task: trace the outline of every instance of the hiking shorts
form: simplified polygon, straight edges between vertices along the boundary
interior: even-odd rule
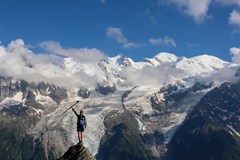
[[[83,132],[84,130],[84,126],[78,126],[77,128],[77,132]]]

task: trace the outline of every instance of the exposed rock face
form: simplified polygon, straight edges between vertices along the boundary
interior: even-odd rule
[[[192,112],[187,118],[179,130],[177,131],[170,144],[170,149],[173,153],[169,153],[169,159],[180,160],[190,159],[193,160],[225,160],[223,159],[232,160],[238,160],[240,156],[240,137],[239,133],[240,129],[240,118],[239,120],[240,112],[240,89],[240,82],[234,84],[230,83],[224,83],[219,87],[212,90],[207,94],[203,97],[199,103]]]
[[[37,88],[39,90],[41,95],[48,96],[52,98],[57,104],[60,104],[62,100],[67,98],[66,90],[60,87],[58,87],[54,85],[44,82],[41,82],[37,84],[35,88]]]
[[[57,160],[96,160],[91,154],[88,149],[83,146],[82,143],[78,143],[77,145],[71,146],[65,154],[60,158]]]
[[[83,98],[88,98],[90,95],[91,94],[89,90],[84,88],[80,88],[78,92],[78,96],[82,97]]]
[[[0,141],[5,143],[0,144],[0,159],[21,159],[25,160],[32,159],[53,159],[54,155],[45,156],[46,154],[45,150],[41,151],[36,149],[42,149],[35,144],[42,144],[35,141],[33,136],[28,133],[30,128],[34,127],[41,118],[42,116],[52,112],[53,111],[58,108],[58,106],[63,100],[67,99],[67,93],[64,89],[45,82],[36,83],[32,83],[21,80],[15,80],[11,78],[7,77],[0,77],[0,118]],[[57,143],[59,147],[59,143]]]
[[[62,100],[66,99],[67,97],[66,89],[65,91],[64,89],[45,82],[35,83],[31,83],[21,80],[15,80],[11,78],[7,77],[0,77],[0,100],[1,102],[4,98],[9,97],[9,98],[14,96],[18,93],[20,92],[24,95],[22,95],[22,100],[25,99],[28,101],[27,103],[31,101],[36,101],[36,95],[45,96],[47,96],[51,98],[55,103],[60,104]]]
[[[134,116],[130,111],[126,110],[122,111],[124,112],[120,112],[114,111],[107,115],[105,119],[106,133],[102,140],[99,152],[96,159],[103,160],[111,159],[116,160],[131,160],[135,159],[137,160],[141,160],[154,159],[151,155],[151,151],[144,144],[144,140],[139,130],[138,129],[138,123]]]
[[[116,87],[115,85],[111,86],[103,86],[99,84],[98,83],[96,90],[95,88],[96,92],[97,92],[103,95],[107,95],[115,92],[117,88]]]

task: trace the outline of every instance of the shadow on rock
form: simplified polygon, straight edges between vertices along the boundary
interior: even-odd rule
[[[89,150],[88,149],[84,147],[82,143],[78,143],[77,145],[71,146],[68,150],[61,158],[57,159],[58,160],[96,160],[91,154]]]

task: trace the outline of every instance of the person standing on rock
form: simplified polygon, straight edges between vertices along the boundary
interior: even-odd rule
[[[83,136],[84,128],[86,128],[87,125],[86,118],[84,115],[82,110],[80,110],[80,114],[79,115],[73,107],[72,109],[73,111],[77,117],[78,121],[77,120],[77,125],[78,139],[80,144],[83,140]]]

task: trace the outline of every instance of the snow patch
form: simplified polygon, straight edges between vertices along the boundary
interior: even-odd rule
[[[45,105],[50,103],[51,104],[55,104],[56,103],[52,98],[48,96],[44,96],[39,94],[37,94],[35,100],[42,105]]]
[[[32,107],[32,108],[35,112],[37,115],[43,115],[43,110],[39,109],[36,109]]]
[[[240,135],[231,125],[227,125],[228,128],[232,131],[239,137],[240,137]]]
[[[121,105],[115,105],[121,102],[119,96],[107,96],[105,97],[91,97],[87,99],[82,99],[78,104],[73,107],[78,112],[83,109],[87,122],[87,127],[84,132],[84,137],[83,144],[90,150],[93,155],[97,155],[101,139],[105,132],[105,127],[103,122],[106,114],[112,110],[119,109]],[[64,139],[62,140],[67,142],[66,147],[69,147],[74,144],[78,143],[77,134],[77,128],[76,124],[77,122],[77,118],[70,108],[70,110],[63,114],[62,113],[72,104],[69,102],[76,102],[80,97],[70,97],[68,101],[62,102],[58,109],[51,113],[47,115],[43,115],[41,119],[35,127],[29,132],[38,137],[40,132],[45,130],[45,128],[52,128],[47,132],[63,132],[60,130],[64,129],[64,137],[59,137]]]
[[[10,100],[14,100],[19,102],[23,102],[23,98],[22,100],[23,96],[23,93],[21,92],[16,93],[13,97],[7,97],[0,103],[2,103],[6,102]]]
[[[187,113],[172,113],[169,118],[170,124],[172,124],[166,127],[162,128],[162,130],[164,134],[165,139],[165,143],[168,144],[172,138],[176,131],[182,123],[186,117],[187,115]]]
[[[10,105],[8,106],[13,105],[17,105],[21,103],[24,103],[24,100],[22,99],[23,97],[23,93],[21,92],[16,93],[13,97],[7,97],[3,100],[0,102],[0,105]]]
[[[209,73],[215,70],[217,70],[221,69],[227,65],[229,63],[222,60],[216,57],[208,55],[202,55],[191,58],[185,58],[181,60],[175,64],[176,68],[184,70],[187,75],[190,76],[190,75],[194,76],[206,73]]]
[[[145,131],[146,129],[146,128],[142,121],[140,121],[140,119],[136,117],[135,117],[138,123],[139,129],[141,131]]]

